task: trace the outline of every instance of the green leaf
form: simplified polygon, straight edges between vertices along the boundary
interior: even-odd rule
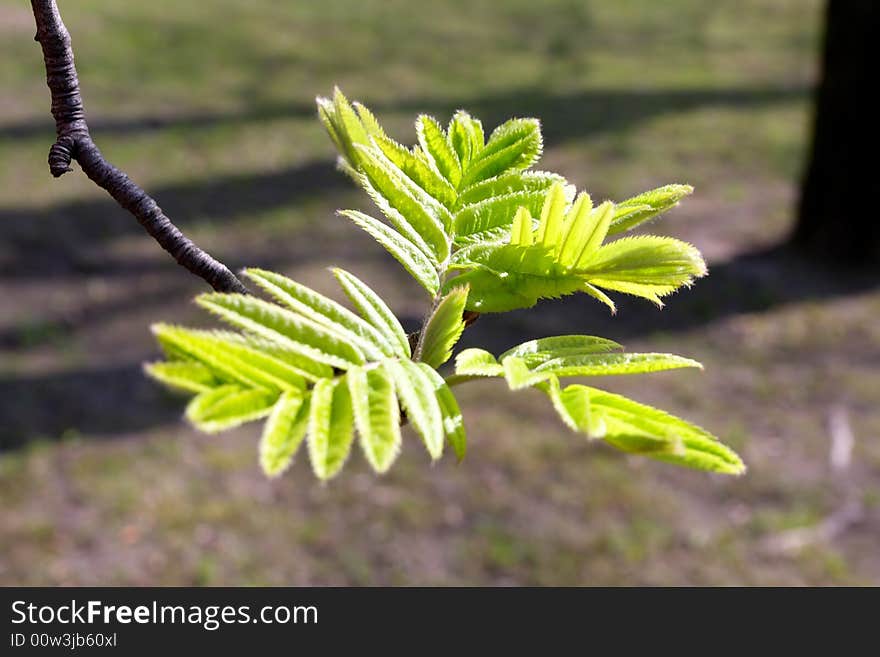
[[[555,409],[565,424],[574,431],[584,433],[591,437],[600,432],[604,432],[604,424],[600,425],[601,419],[593,417],[590,407],[590,388],[579,384],[570,385],[562,389],[557,378],[553,377],[539,386],[550,398]]]
[[[361,124],[368,135],[374,139],[385,136],[384,130],[379,123],[376,118],[368,108],[359,102],[355,101],[352,104],[357,113],[360,120]]]
[[[374,190],[386,200],[388,205],[399,212],[430,248],[433,255],[440,263],[449,256],[449,246],[445,230],[452,225],[452,217],[448,210],[436,199],[431,196],[388,159],[378,147],[367,147],[357,146],[361,167]]]
[[[433,296],[438,292],[440,281],[437,271],[433,265],[419,248],[399,233],[370,216],[354,210],[340,211],[340,214],[347,217],[373,237],[380,244],[410,273],[421,286]]]
[[[424,363],[416,364],[433,384],[434,394],[440,407],[445,435],[459,462],[463,459],[466,453],[466,437],[462,415],[456,399],[450,388],[436,370]]]
[[[303,391],[293,390],[283,393],[274,406],[262,432],[259,448],[260,464],[265,474],[270,477],[278,476],[288,468],[305,435],[308,424],[309,410],[309,399]]]
[[[447,280],[446,287],[468,283],[471,287],[467,308],[481,312],[500,312],[533,306],[539,298],[553,298],[580,291],[585,291],[613,307],[609,299],[600,295],[595,288],[602,287],[644,297],[659,304],[659,297],[672,292],[679,287],[691,284],[695,277],[706,275],[706,267],[698,250],[691,245],[671,237],[643,236],[623,238],[601,247],[584,260],[580,257],[574,267],[560,261],[560,250],[556,244],[548,246],[542,242],[524,246],[521,234],[522,226],[518,225],[514,243],[477,243],[458,250],[450,260],[449,269],[463,271],[457,278]],[[594,212],[608,212],[604,204]]]
[[[217,379],[225,382],[242,384],[246,387],[260,387],[270,390],[283,390],[306,387],[301,372],[283,360],[249,345],[240,335],[230,332],[195,330],[163,324],[153,325],[153,331],[162,344],[173,346],[174,351],[205,366]]]
[[[469,284],[468,309],[484,313],[499,312],[533,306],[539,298],[555,298],[582,290],[585,283],[577,272],[566,271],[555,261],[553,251],[540,244],[526,247],[515,244],[490,243],[473,245],[460,250],[450,263],[450,270],[465,270],[456,277],[448,280],[446,286]]]
[[[384,133],[373,115],[362,105],[355,103],[354,108],[336,86],[332,100],[321,97],[316,98],[319,118],[339,151],[341,167],[351,173],[359,169],[360,164],[355,145],[369,145],[371,136],[380,136]]]
[[[586,263],[582,263],[578,270],[582,274],[591,278],[647,284],[673,288],[691,283],[694,277],[704,276],[707,272],[706,266],[698,250],[692,245],[674,238],[645,235],[619,239],[602,246]]]
[[[450,359],[454,345],[458,342],[465,327],[463,316],[467,300],[468,288],[455,287],[436,304],[422,334],[422,339],[417,350],[416,359],[426,363],[436,369]]]
[[[186,418],[200,430],[209,433],[216,433],[264,417],[270,413],[273,405],[278,397],[278,393],[260,389],[247,390],[232,384],[227,384],[199,394],[191,400],[186,409]]]
[[[187,392],[199,393],[207,391],[217,386],[219,382],[210,369],[198,362],[184,361],[172,361],[168,362],[159,362],[144,364],[144,370],[149,376],[170,387]]]
[[[558,260],[566,267],[577,268],[581,263],[586,262],[599,250],[607,234],[609,224],[615,208],[612,203],[606,202],[591,210],[591,200],[582,198],[581,203],[573,207],[567,218],[567,222],[565,234],[558,252]]]
[[[635,374],[683,368],[695,368],[702,369],[702,365],[694,360],[670,354],[654,353],[608,353],[604,354],[572,355],[554,358],[544,361],[535,367],[533,371],[548,373],[558,376],[595,376]]]
[[[463,175],[460,186],[465,188],[475,183],[497,176],[510,170],[521,170],[530,167],[540,156],[543,145],[539,122],[535,119],[511,119],[494,130],[485,146],[477,157],[472,159]]]
[[[365,190],[382,213],[402,237],[414,244],[431,263],[434,267],[440,263],[433,249],[404,215],[389,203],[387,198],[375,189],[367,177],[361,176],[360,181]]]
[[[401,444],[400,423],[400,414],[393,384],[384,369],[376,368],[368,370],[358,367],[348,371],[346,378],[351,397],[355,425],[359,434],[361,447],[372,468],[378,473],[385,473],[398,456]]]
[[[521,246],[530,246],[534,243],[533,226],[533,219],[528,209],[524,207],[520,207],[515,214],[511,230],[510,240],[510,244]]]
[[[312,393],[308,429],[308,448],[313,471],[320,480],[327,480],[335,476],[342,468],[349,454],[354,435],[352,407],[350,394],[347,386],[339,378],[317,381]]]
[[[610,310],[612,314],[616,314],[616,306],[612,300],[603,292],[591,284],[584,282],[582,291],[596,299],[607,306]]]
[[[566,194],[569,199],[573,198],[574,190],[573,186],[566,185],[566,180],[558,174],[540,171],[511,171],[474,184],[461,192],[458,201],[460,206],[475,204],[490,198],[523,192],[547,191],[554,184],[558,182],[566,186]],[[534,212],[539,213],[539,209]]]
[[[314,360],[343,370],[365,361],[363,353],[339,334],[323,326],[283,308],[249,295],[218,293],[200,294],[196,300],[198,304],[231,324],[254,334],[279,343],[283,346]]]
[[[499,376],[503,375],[503,369],[494,356],[487,351],[477,348],[470,348],[462,351],[456,356],[455,363],[455,371],[457,375],[491,377]]]
[[[414,362],[407,360],[385,360],[382,366],[391,378],[403,408],[410,422],[423,439],[428,451],[434,461],[442,456],[445,433],[442,413],[434,389],[434,383]]]
[[[411,354],[409,341],[406,333],[394,314],[377,294],[363,282],[352,274],[339,268],[335,268],[331,270],[346,294],[364,318],[396,344],[397,353],[408,358]]]
[[[504,376],[511,390],[517,390],[533,386],[549,379],[554,378],[554,373],[550,372],[544,372],[538,369],[531,369],[522,359],[514,357],[508,357],[503,360],[501,364],[504,372]]]
[[[578,263],[577,274],[585,278],[593,285],[646,298],[661,306],[660,298],[683,286],[690,286],[695,278],[705,276],[708,270],[701,255],[694,246],[673,238],[646,235],[619,239],[603,246],[587,259]]]
[[[550,189],[542,206],[539,223],[535,237],[535,243],[539,243],[549,248],[554,246],[562,239],[562,229],[567,203],[563,184],[555,183]]]
[[[703,470],[728,474],[743,474],[746,468],[739,456],[704,429],[657,409],[634,401],[622,396],[591,388],[589,392],[592,413],[601,417],[605,425],[605,441],[622,450],[646,455],[659,460]]]
[[[510,228],[519,207],[525,207],[532,215],[539,214],[547,196],[547,190],[536,190],[515,192],[504,196],[496,196],[462,208],[455,214],[455,240],[457,244],[487,239],[495,228]]]
[[[472,158],[478,156],[484,146],[484,135],[481,122],[462,110],[458,110],[453,117],[448,126],[448,134],[450,142],[458,157],[461,166],[465,168]]]
[[[406,175],[447,208],[452,208],[456,204],[458,193],[452,185],[430,162],[427,156],[421,151],[413,151],[387,137],[375,138],[376,146]]]
[[[426,115],[420,115],[416,122],[417,136],[422,149],[427,155],[433,165],[453,186],[457,186],[461,179],[462,171],[458,157],[442,127],[434,118]]]
[[[530,366],[534,367],[555,358],[603,353],[623,349],[622,345],[610,340],[600,337],[580,335],[565,335],[531,340],[510,349],[499,356],[499,360],[503,360],[508,357],[515,357],[520,358]]]
[[[356,344],[368,358],[375,359],[396,354],[392,341],[363,319],[338,303],[280,274],[255,268],[251,268],[244,270],[247,276],[279,302],[307,318],[332,330]]]
[[[609,231],[611,235],[630,230],[675,207],[685,197],[692,193],[694,188],[689,185],[673,184],[654,189],[626,200],[618,205]]]

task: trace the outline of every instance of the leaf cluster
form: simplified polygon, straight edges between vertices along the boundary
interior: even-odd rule
[[[692,189],[686,185],[668,185],[617,203],[595,203],[558,174],[533,170],[543,145],[539,121],[514,117],[486,135],[481,121],[459,110],[445,127],[426,114],[416,119],[417,143],[409,148],[389,137],[369,110],[359,102],[350,103],[337,88],[332,98],[318,98],[318,114],[339,153],[338,166],[368,193],[381,218],[355,209],[340,212],[383,246],[426,291],[432,305],[420,330],[410,337],[378,294],[348,271],[332,269],[351,309],[280,274],[258,269],[244,272],[270,300],[248,295],[211,293],[198,296],[197,303],[233,329],[209,332],[162,324],[153,328],[167,359],[145,367],[160,382],[193,395],[185,415],[198,429],[211,433],[265,418],[259,452],[262,469],[271,477],[287,469],[304,441],[315,475],[326,480],[340,472],[356,440],[374,471],[386,472],[401,450],[403,425],[411,425],[432,459],[439,459],[447,443],[461,460],[466,450],[463,419],[451,387],[481,377],[502,377],[513,391],[532,387],[547,395],[562,421],[573,430],[625,451],[704,470],[737,474],[745,470],[740,458],[705,430],[647,405],[579,383],[563,385],[564,378],[643,373],[701,366],[694,360],[668,354],[628,354],[616,342],[592,336],[559,336],[525,342],[496,357],[481,349],[466,349],[456,356],[454,372],[445,377],[439,371],[451,358],[469,315],[531,307],[540,300],[583,291],[615,310],[609,291],[635,295],[662,306],[661,298],[707,274],[698,249],[675,238],[625,234],[677,205]]]

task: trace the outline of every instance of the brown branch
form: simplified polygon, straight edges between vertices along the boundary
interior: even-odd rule
[[[247,293],[247,289],[229,269],[198,247],[177,228],[148,194],[128,178],[126,174],[106,161],[90,136],[78,82],[70,36],[62,20],[55,0],[31,0],[37,31],[35,39],[41,44],[51,98],[51,111],[56,123],[57,138],[50,150],[48,161],[52,175],[58,177],[71,170],[71,160],[77,161],[86,175],[113,198],[122,207],[130,212],[144,228],[179,264],[206,281],[217,291]]]

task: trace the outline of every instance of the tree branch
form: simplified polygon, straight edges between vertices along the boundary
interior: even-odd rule
[[[31,0],[37,31],[35,39],[41,44],[51,98],[51,111],[56,123],[57,140],[50,149],[48,161],[52,175],[58,177],[71,170],[71,160],[77,161],[86,175],[113,198],[119,205],[131,213],[144,228],[179,264],[204,280],[217,291],[247,293],[247,289],[227,267],[199,248],[176,227],[152,198],[123,172],[107,162],[91,138],[85,115],[74,59],[70,36],[62,20],[55,0]]]

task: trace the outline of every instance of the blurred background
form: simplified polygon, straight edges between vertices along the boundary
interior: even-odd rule
[[[370,209],[369,200],[333,169],[334,148],[316,120],[314,98],[338,86],[373,109],[394,138],[413,144],[415,114],[426,111],[446,122],[456,108],[465,107],[491,128],[512,114],[540,117],[547,147],[540,167],[557,171],[598,198],[618,200],[669,182],[691,182],[697,192],[650,230],[691,240],[707,255],[711,276],[669,299],[666,309],[621,298],[617,317],[584,295],[501,317],[482,317],[464,339],[499,351],[529,338],[559,333],[595,333],[622,341],[631,350],[671,351],[698,358],[707,369],[601,381],[603,386],[682,415],[712,430],[741,453],[751,469],[741,478],[714,476],[623,455],[567,431],[538,392],[510,393],[502,381],[461,388],[470,452],[461,466],[448,456],[432,467],[411,436],[391,473],[377,479],[357,452],[339,478],[322,487],[302,457],[281,480],[266,481],[256,463],[257,425],[214,437],[198,435],[180,420],[184,403],[144,378],[140,364],[159,355],[148,328],[155,320],[207,325],[190,300],[205,285],[175,265],[131,218],[78,172],[53,181],[45,163],[54,127],[29,3],[0,1],[0,584],[263,585],[880,584],[880,276],[866,268],[843,270],[783,246],[795,225],[800,184],[808,158],[824,18],[819,0],[571,0],[443,1],[386,0],[133,2],[86,0],[60,3],[73,43],[92,133],[107,157],[148,190],[184,232],[228,265],[273,268],[339,299],[327,266],[342,265],[375,286],[411,324],[426,310],[420,293],[385,252],[333,211],[338,208]]]

